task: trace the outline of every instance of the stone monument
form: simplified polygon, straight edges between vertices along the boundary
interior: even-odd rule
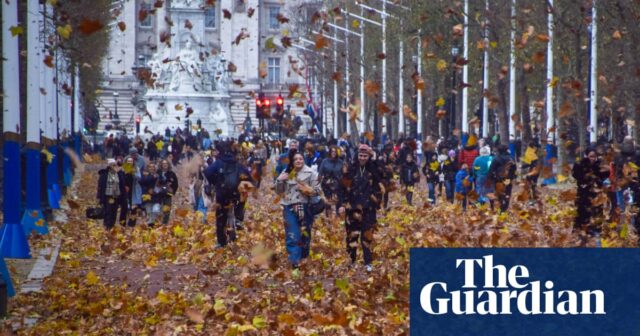
[[[172,28],[172,35],[181,38],[177,43],[172,43],[170,48],[164,44],[158,47],[158,51],[147,64],[150,70],[153,83],[148,89],[145,95],[147,114],[141,119],[141,128],[156,133],[164,134],[164,129],[184,128],[187,117],[195,127],[199,119],[204,128],[211,134],[215,133],[225,136],[234,136],[234,130],[229,108],[230,96],[228,91],[229,83],[226,61],[218,55],[211,55],[199,46],[204,34],[204,13],[201,2],[197,0],[173,0],[168,10],[176,23]],[[184,22],[189,19],[191,28],[186,28]]]

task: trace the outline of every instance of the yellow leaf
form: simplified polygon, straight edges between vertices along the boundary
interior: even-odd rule
[[[216,299],[213,307],[216,315],[219,316],[223,315],[227,312],[224,300],[220,299]]]
[[[557,177],[557,183],[561,183],[567,180],[567,177],[561,174],[558,174]]]
[[[249,331],[253,331],[257,330],[254,326],[250,325],[243,325],[238,327],[238,331],[241,332]]]
[[[11,26],[9,29],[11,33],[12,37],[16,37],[17,35],[21,35],[25,32],[24,31],[23,27],[19,26]]]
[[[636,171],[640,170],[640,167],[635,164],[636,163],[630,162],[629,161],[628,165],[630,168]]]
[[[285,37],[289,35],[289,29],[286,28],[282,29],[281,34],[281,35]]]
[[[98,283],[99,281],[99,277],[92,271],[90,271],[86,276],[87,284],[90,285],[94,285]]]
[[[442,59],[441,59],[437,62],[436,66],[438,70],[438,71],[442,72],[446,70],[448,66],[448,65],[446,61]]]
[[[184,237],[185,234],[184,229],[180,226],[178,225],[173,228],[173,233],[175,237]]]
[[[555,87],[557,84],[559,80],[560,79],[556,76],[554,76],[548,85],[550,87]]]
[[[71,254],[69,253],[64,252],[60,252],[59,255],[59,257],[63,260],[67,261],[71,259]]]
[[[47,3],[53,7],[55,7],[57,4],[58,0],[47,0]]]
[[[354,19],[352,22],[351,26],[354,28],[356,28],[356,29],[360,27],[360,22],[358,20]]]
[[[169,304],[170,302],[170,298],[162,289],[157,293],[156,298],[159,302],[165,304]]]
[[[628,236],[629,228],[628,230],[628,225],[625,223],[622,228],[622,229],[620,233],[620,237],[622,238],[626,238]]]
[[[490,42],[491,49],[492,48],[496,48],[497,46],[497,42],[494,41]]]
[[[444,98],[440,97],[436,102],[436,107],[440,107],[444,105],[445,103],[445,102]]]
[[[187,308],[185,311],[186,316],[193,322],[199,324],[205,323],[204,322],[204,318],[201,312],[198,310],[194,308]]]
[[[254,316],[253,320],[252,321],[252,325],[256,328],[261,329],[267,326],[267,324],[264,318],[264,317],[257,315],[259,316]]]
[[[60,26],[56,28],[57,31],[60,36],[65,39],[68,39],[72,31],[72,28],[70,24],[68,24],[64,26]]]

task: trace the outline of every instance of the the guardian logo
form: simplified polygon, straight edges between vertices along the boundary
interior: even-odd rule
[[[453,314],[458,315],[509,315],[513,314],[532,315],[605,315],[605,296],[602,290],[585,290],[577,292],[570,290],[560,290],[554,289],[554,282],[550,280],[544,281],[527,281],[530,275],[527,266],[517,265],[508,269],[503,265],[494,265],[493,255],[487,255],[479,259],[456,259],[455,268],[464,271],[464,283],[461,290],[453,290],[444,282],[432,282],[425,285],[420,291],[420,304],[423,311],[431,315]],[[476,271],[483,272],[483,283],[477,284],[475,280]]]

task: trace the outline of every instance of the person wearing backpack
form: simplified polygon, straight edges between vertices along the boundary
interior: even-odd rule
[[[245,203],[241,201],[241,194],[238,188],[243,181],[253,183],[248,169],[237,161],[237,156],[229,143],[221,143],[219,150],[222,156],[206,168],[204,174],[210,184],[215,187],[216,219],[216,225],[217,247],[224,247],[228,244],[229,238],[233,239],[235,232],[232,231],[230,238],[227,234],[227,230],[231,230],[236,228],[227,228],[228,212],[230,207],[234,207],[234,213],[236,222],[240,222],[243,220],[244,208]]]
[[[491,180],[491,182],[495,187],[495,191],[498,202],[499,202],[501,211],[504,212],[508,209],[517,167],[515,162],[510,155],[509,152],[508,146],[502,144],[497,147],[497,155],[492,161],[489,170],[488,176]]]

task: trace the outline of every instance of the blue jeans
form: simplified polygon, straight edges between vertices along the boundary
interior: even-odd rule
[[[485,175],[477,175],[477,179],[476,183],[478,196],[479,196],[478,201],[480,203],[484,203],[489,202],[489,200],[486,195],[492,192],[493,192],[493,187],[487,185],[487,176]]]
[[[291,205],[284,206],[283,215],[285,222],[285,237],[286,247],[288,254],[288,260],[294,265],[300,264],[300,260],[309,256],[310,249],[311,231],[313,220],[313,216],[308,211],[306,203],[304,206],[304,217],[303,222],[301,221]]]
[[[435,192],[435,183],[431,182],[429,182],[427,183],[428,191],[428,197],[431,201],[431,204],[435,204],[436,203]]]
[[[448,202],[453,203],[454,197],[454,191],[455,181],[451,180],[445,180],[444,182],[445,190],[447,201],[450,201]]]

